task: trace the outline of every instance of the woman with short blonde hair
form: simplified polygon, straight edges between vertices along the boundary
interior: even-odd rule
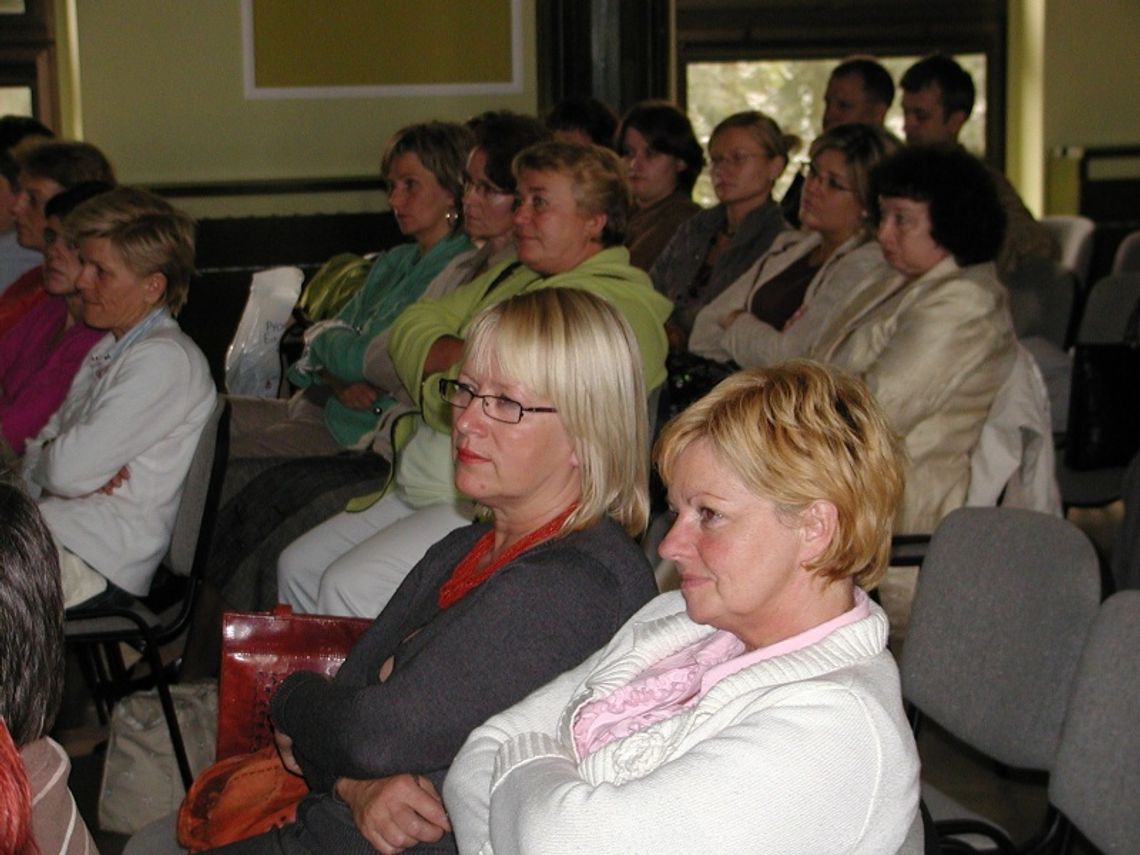
[[[193,227],[190,218],[149,192],[122,186],[89,199],[70,214],[66,226],[78,245],[80,268],[76,285],[83,302],[82,315],[85,325],[111,333],[94,346],[77,372],[67,397],[37,436],[28,443],[23,466],[24,478],[40,500],[40,507],[59,548],[66,607],[129,604],[127,595],[144,596],[168,546],[184,482],[200,435],[216,402],[216,392],[205,357],[171,315],[184,302],[194,258]]]
[[[639,612],[595,655],[473,731],[450,769],[443,796],[461,852],[517,853],[614,851],[655,853],[724,852],[841,852],[862,855],[907,851],[920,837],[918,755],[902,704],[897,667],[887,647],[888,619],[864,592],[884,570],[891,523],[903,489],[902,448],[864,384],[816,363],[796,362],[734,374],[665,428],[655,451],[675,520],[659,551],[679,567],[682,590],[661,595]]]
[[[185,304],[194,270],[195,225],[193,219],[164,200],[144,190],[122,186],[114,191],[101,194],[80,206],[68,217],[66,225],[70,238],[77,243],[86,238],[106,238],[116,249],[133,272],[142,278],[159,272],[165,279],[164,305],[175,317]]]
[[[581,498],[574,513],[567,520],[563,530],[572,531],[590,525],[604,514],[613,518],[634,538],[644,531],[648,515],[647,474],[647,418],[645,406],[628,406],[628,402],[645,400],[636,339],[626,320],[608,303],[585,292],[568,289],[547,289],[526,293],[491,308],[473,322],[468,334],[473,344],[468,350],[467,361],[484,369],[494,361],[500,370],[543,397],[553,401],[574,442],[582,483]]]

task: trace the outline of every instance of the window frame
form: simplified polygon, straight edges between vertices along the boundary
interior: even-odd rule
[[[687,109],[687,65],[696,62],[822,59],[859,53],[875,56],[980,53],[987,57],[985,158],[998,169],[1004,169],[1006,146],[1006,100],[1008,15],[1005,2],[995,0],[869,0],[676,0],[676,89],[682,109]]]

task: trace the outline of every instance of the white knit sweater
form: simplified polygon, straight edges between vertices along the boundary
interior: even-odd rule
[[[719,852],[895,854],[918,826],[919,765],[915,746],[903,714],[897,671],[885,647],[888,625],[884,612],[872,604],[871,616],[836,631],[815,645],[761,662],[723,679],[687,711],[578,758],[570,728],[580,706],[626,684],[649,666],[713,631],[688,619],[680,593],[660,595],[632,618],[603,650],[474,731],[454,762],[443,793],[461,851],[501,855],[580,852],[665,853]]]

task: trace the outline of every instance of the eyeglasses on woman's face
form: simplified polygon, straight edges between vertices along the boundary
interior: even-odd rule
[[[800,170],[805,180],[805,182],[809,180],[820,182],[823,188],[831,192],[855,192],[853,188],[847,186],[842,183],[831,173],[821,172],[815,162],[810,162],[803,165]]]
[[[518,424],[525,413],[556,413],[558,409],[551,407],[526,407],[517,401],[504,396],[479,394],[468,385],[457,380],[439,379],[439,391],[444,400],[456,409],[467,409],[476,398],[480,400],[484,414],[493,420],[509,424]]]

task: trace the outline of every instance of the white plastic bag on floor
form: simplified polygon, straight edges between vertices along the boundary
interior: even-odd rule
[[[101,830],[131,835],[152,822],[177,810],[183,799],[185,792],[157,691],[152,689],[129,695],[117,703],[113,710],[98,803],[98,823]],[[209,681],[174,685],[170,687],[190,767],[195,776],[214,761],[217,729],[217,683]]]
[[[278,267],[254,273],[249,297],[233,340],[226,353],[225,364],[226,389],[230,395],[276,397],[281,380],[281,364],[278,350],[281,338],[300,293],[304,276],[298,267]]]

